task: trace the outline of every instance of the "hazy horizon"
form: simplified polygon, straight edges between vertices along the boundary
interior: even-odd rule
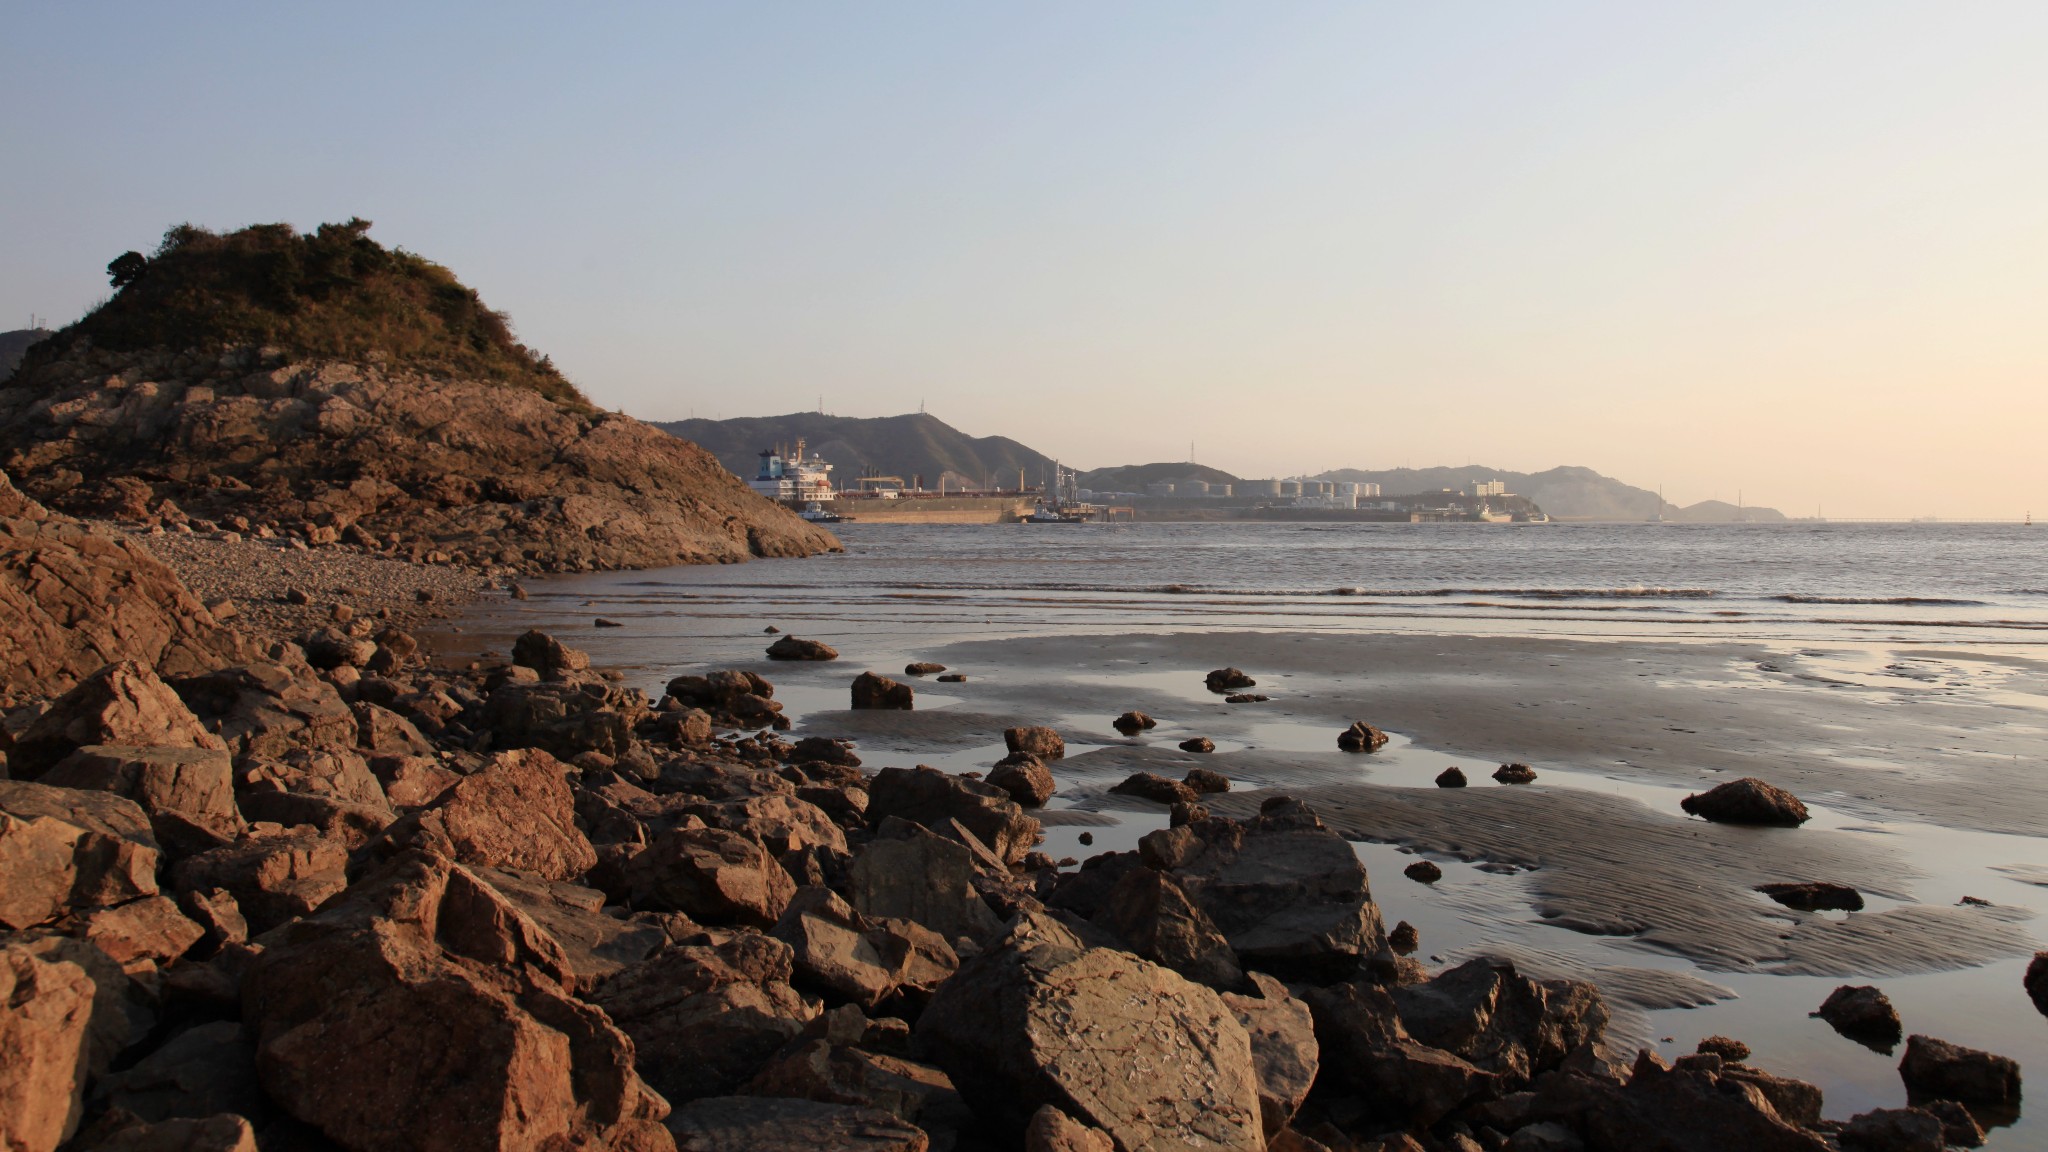
[[[14,112],[0,128],[0,328],[72,320],[107,294],[106,261],[184,221],[214,228],[372,218],[375,237],[448,264],[600,404],[652,419],[918,411],[1091,467],[1187,458],[1247,476],[1481,463],[1522,472],[1579,464],[1686,503],[1741,499],[1793,515],[2011,517],[2048,508],[2033,446],[2048,425],[2048,132],[2048,7],[2014,4],[1582,5],[1437,7],[1365,5],[763,8],[433,9],[371,4],[335,14],[228,5],[16,8],[0,45],[0,90]]]

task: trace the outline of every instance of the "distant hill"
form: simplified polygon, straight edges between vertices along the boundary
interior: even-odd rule
[[[1532,499],[1548,514],[1559,519],[1646,520],[1656,515],[1661,503],[1657,492],[1641,489],[1583,467],[1560,467],[1532,474],[1476,466],[1380,470],[1339,469],[1322,473],[1317,479],[1380,484],[1385,495],[1406,495],[1449,488],[1460,489],[1482,480],[1503,480],[1509,491]],[[1690,522],[1713,522],[1738,520],[1779,521],[1785,517],[1774,509],[1759,507],[1740,508],[1717,501],[1707,501],[1684,508],[1662,503],[1664,518]]]
[[[1239,478],[1219,469],[1186,462],[1115,466],[1096,469],[1080,474],[1077,479],[1079,487],[1101,491],[1143,492],[1148,484],[1197,480],[1213,483],[1236,483]]]
[[[51,330],[39,328],[0,332],[0,381],[7,379],[18,365],[29,347],[53,335]]]
[[[925,413],[875,418],[842,417],[815,413],[794,413],[780,416],[718,420],[696,419],[655,423],[658,427],[709,450],[733,473],[746,479],[756,475],[759,452],[805,440],[807,451],[833,464],[835,484],[849,488],[862,473],[901,476],[906,483],[921,475],[927,488],[937,488],[943,475],[948,487],[1016,486],[1020,469],[1029,485],[1038,485],[1050,478],[1052,459],[1014,440],[1002,436],[972,437]]]

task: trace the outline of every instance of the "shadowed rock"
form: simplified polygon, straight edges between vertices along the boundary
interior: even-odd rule
[[[1341,751],[1357,753],[1370,753],[1376,751],[1387,743],[1388,737],[1383,731],[1362,721],[1356,721],[1338,737],[1338,745]]]
[[[1755,778],[1744,778],[1719,785],[1705,793],[1686,796],[1679,805],[1686,812],[1714,822],[1776,826],[1796,827],[1811,818],[1806,808],[1793,794]]]
[[[35,779],[81,746],[97,745],[152,746],[211,749],[223,749],[222,740],[207,729],[172,689],[148,667],[127,659],[103,666],[59,698],[18,737],[8,755],[9,770],[16,778]]]
[[[1228,667],[1209,672],[1205,678],[1206,687],[1213,693],[1224,694],[1256,686],[1256,680],[1238,668]]]
[[[21,946],[0,947],[0,1147],[28,1150],[52,1150],[75,1132],[82,1114],[89,1059],[89,1032],[96,987],[92,978],[77,964],[42,959]]]
[[[829,661],[839,658],[837,650],[821,642],[799,638],[792,635],[783,635],[767,647],[766,654],[769,659],[787,661]]]
[[[0,779],[0,924],[17,930],[52,920],[69,909],[113,905],[158,893],[156,872],[161,856],[146,814],[133,802],[112,794]]]
[[[1006,746],[1011,754],[1021,753],[1033,755],[1047,760],[1064,758],[1065,748],[1064,740],[1055,729],[1041,726],[1024,726],[1005,729],[1004,736]]]
[[[850,707],[855,710],[912,710],[914,706],[914,691],[910,685],[900,683],[872,672],[864,672],[852,683]]]
[[[1826,910],[1861,911],[1866,905],[1860,893],[1851,886],[1825,882],[1799,882],[1795,883],[1771,883],[1758,885],[1756,890],[1787,907],[1810,912]]]
[[[2009,1058],[1949,1043],[1917,1033],[1910,1036],[1898,1071],[1910,1092],[1930,1097],[1956,1100],[1965,1104],[2012,1105],[2020,1099],[2021,1078],[2019,1064]]]

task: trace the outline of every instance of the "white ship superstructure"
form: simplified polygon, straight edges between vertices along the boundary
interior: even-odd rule
[[[793,453],[779,446],[774,450],[763,450],[760,454],[760,467],[756,477],[748,484],[757,493],[774,501],[796,505],[831,501],[836,497],[829,476],[833,466],[818,458],[805,459],[805,440],[798,439]]]

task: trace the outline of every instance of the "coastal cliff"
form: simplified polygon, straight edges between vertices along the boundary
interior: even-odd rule
[[[438,265],[375,245],[359,220],[301,236],[274,225],[223,235],[174,228],[154,258],[128,252],[109,269],[120,291],[103,307],[34,347],[0,393],[0,462],[32,496],[66,512],[173,526],[199,519],[244,532],[294,537],[312,546],[344,543],[428,562],[549,572],[733,561],[838,550],[835,538],[748,490],[700,449],[630,417],[595,409],[546,359],[514,341],[507,323]]]

